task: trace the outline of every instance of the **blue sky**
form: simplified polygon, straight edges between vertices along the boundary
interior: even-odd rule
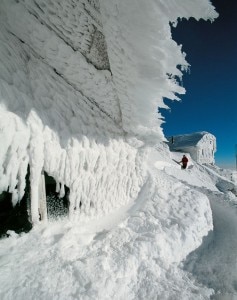
[[[172,109],[168,111],[161,110],[166,122],[163,126],[165,135],[169,136],[172,135],[189,133],[199,131],[207,131],[215,135],[217,139],[217,151],[215,157],[217,166],[235,168],[235,144],[237,144],[237,0],[213,0],[212,2],[219,14],[219,18],[212,23],[209,21],[196,21],[193,19],[181,21],[177,27],[172,30],[173,39],[179,44],[183,45],[182,49],[187,54],[186,59],[191,65],[190,73],[183,74],[183,85],[186,90],[186,94],[180,96],[181,102],[172,102],[168,100],[164,102]]]

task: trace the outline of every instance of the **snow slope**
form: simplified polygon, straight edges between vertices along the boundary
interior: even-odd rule
[[[160,160],[162,146],[158,145],[158,150],[150,149],[149,162],[149,177],[137,199],[107,216],[93,221],[70,221],[63,219],[44,225],[38,225],[27,234],[18,235],[13,232],[9,232],[10,237],[0,240],[1,287],[0,296],[2,300],[19,299],[157,299],[211,299],[211,295],[215,295],[213,299],[236,299],[236,271],[237,263],[235,257],[237,243],[236,234],[236,210],[237,198],[230,191],[220,192],[216,186],[217,172],[207,172],[207,168],[192,162],[192,168],[182,170],[171,158],[178,158],[177,153],[171,153]],[[220,179],[230,182],[224,174]],[[229,175],[236,174],[228,170]],[[202,243],[202,236],[206,237]],[[167,153],[164,146],[163,151]]]

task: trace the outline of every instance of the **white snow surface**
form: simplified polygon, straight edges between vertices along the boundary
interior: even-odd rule
[[[190,159],[189,168],[183,171],[174,160],[180,158],[177,153],[169,153],[164,145],[160,144],[156,148],[150,149],[148,166],[149,176],[137,199],[108,215],[89,221],[83,221],[63,219],[52,222],[37,225],[27,234],[18,234],[9,231],[9,238],[0,239],[0,263],[1,267],[0,280],[1,287],[0,298],[4,300],[19,299],[146,299],[237,299],[236,279],[237,219],[237,198],[231,191],[221,192],[216,186],[216,178],[231,183],[236,187],[236,183],[228,178],[236,176],[236,171],[222,170],[216,167],[198,165]]]

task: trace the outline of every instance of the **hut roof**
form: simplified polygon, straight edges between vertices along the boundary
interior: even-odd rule
[[[182,148],[193,147],[197,146],[198,142],[207,134],[211,134],[205,131],[201,131],[203,132],[197,132],[189,134],[178,135],[174,136],[173,137],[173,143],[171,142],[172,138],[172,137],[169,137],[167,138],[169,142],[168,143],[171,148]]]

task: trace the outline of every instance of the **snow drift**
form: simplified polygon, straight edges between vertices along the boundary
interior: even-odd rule
[[[237,294],[236,287],[236,240],[236,211],[237,198],[229,191],[218,191],[217,179],[231,183],[236,186],[237,182],[236,178],[237,172],[232,172],[213,166],[201,166],[190,159],[190,168],[183,170],[174,162],[180,154],[167,152],[163,144],[157,144],[157,150],[150,149],[148,168],[150,174],[137,199],[105,216],[90,221],[76,220],[72,221],[64,220],[37,225],[27,234],[17,234],[9,231],[9,238],[0,240],[0,262],[1,266],[0,281],[1,286],[0,295],[2,300],[21,299],[89,299],[113,299],[117,300],[128,299],[165,299],[199,300],[218,299],[235,299]],[[200,248],[196,250],[208,232],[209,234]],[[214,233],[212,222],[212,214],[214,219]],[[210,295],[217,293],[216,299]],[[209,200],[212,204],[212,212],[210,207]]]

